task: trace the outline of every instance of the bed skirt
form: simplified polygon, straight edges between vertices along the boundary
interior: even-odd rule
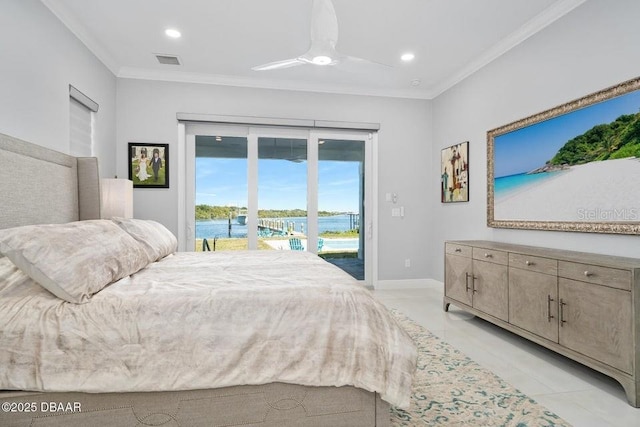
[[[99,426],[114,427],[157,426],[173,427],[200,426],[204,427],[251,426],[269,427],[300,426],[388,427],[390,422],[389,404],[381,399],[378,394],[353,387],[316,387],[277,383],[255,386],[238,386],[215,389],[166,392],[128,393],[54,393],[0,391],[0,425],[8,427],[40,426],[53,427]]]

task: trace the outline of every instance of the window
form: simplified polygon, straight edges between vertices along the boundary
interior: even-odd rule
[[[69,85],[70,101],[70,146],[69,153],[74,156],[85,157],[93,156],[93,143],[94,113],[98,111],[98,104],[93,101],[74,87]]]

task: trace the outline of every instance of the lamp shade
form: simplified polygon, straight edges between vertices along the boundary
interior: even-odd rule
[[[109,219],[114,217],[133,218],[133,182],[125,179],[100,179],[101,186],[102,216],[103,219]]]

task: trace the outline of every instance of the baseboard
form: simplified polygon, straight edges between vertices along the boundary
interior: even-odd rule
[[[424,288],[443,287],[443,283],[437,280],[433,279],[403,279],[399,280],[379,280],[374,284],[374,288],[378,290],[401,289],[415,289]]]

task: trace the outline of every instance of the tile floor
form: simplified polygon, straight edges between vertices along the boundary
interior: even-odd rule
[[[628,405],[623,389],[618,383],[608,377],[462,311],[453,305],[446,314],[442,307],[442,285],[433,285],[426,288],[418,289],[374,290],[377,299],[390,308],[396,308],[474,360],[560,416],[575,427],[623,427],[640,426],[640,409]]]

